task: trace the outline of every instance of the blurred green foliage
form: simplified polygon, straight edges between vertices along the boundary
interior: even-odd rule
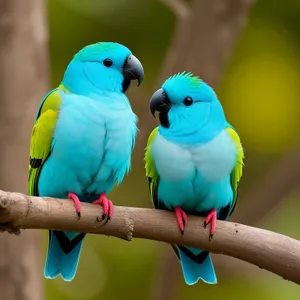
[[[300,86],[299,52],[300,48],[300,2],[296,0],[275,1],[269,0],[259,0],[251,13],[249,23],[234,50],[220,86],[216,89],[230,122],[239,130],[247,156],[244,176],[241,189],[245,189],[265,172],[269,165],[273,162],[297,140],[300,132],[300,105],[298,101]],[[58,85],[71,58],[82,46],[99,41],[117,41],[128,46],[143,63],[146,76],[142,87],[151,93],[173,33],[175,19],[169,10],[156,0],[85,0],[48,0],[48,15],[50,38],[51,77],[52,87]],[[155,287],[155,279],[158,265],[159,251],[168,247],[151,241],[137,240],[129,243],[110,237],[88,235],[85,242],[76,278],[71,282],[65,282],[59,278],[54,280],[45,280],[47,299],[67,300],[74,299],[90,300],[103,299],[148,299]],[[219,298],[232,300],[239,299],[298,299],[300,291],[299,287],[263,270],[251,267],[247,275],[239,276],[239,270],[223,273],[217,272],[219,283],[215,287],[201,283],[191,287],[186,286],[182,278],[174,287],[178,299]],[[143,162],[134,164],[132,173],[110,196],[116,205],[150,206],[147,183],[144,177]],[[286,201],[262,226],[300,239],[299,222],[297,212],[299,198],[291,198]],[[139,99],[138,103],[134,102],[134,108],[144,107],[146,112],[149,99]],[[45,232],[44,249],[46,251],[48,237]]]

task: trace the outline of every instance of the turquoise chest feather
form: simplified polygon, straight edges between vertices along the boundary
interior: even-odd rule
[[[64,94],[60,112],[56,127],[52,144],[52,151],[51,155],[43,167],[39,183],[40,194],[50,195],[58,197],[65,197],[70,190],[78,195],[89,194],[98,194],[102,192],[109,192],[115,184],[121,181],[126,173],[130,168],[130,155],[135,141],[136,131],[136,117],[132,111],[125,95],[110,93],[97,96],[101,99],[87,97],[71,94]],[[48,182],[52,183],[50,186]]]
[[[209,210],[213,208],[220,208],[225,206],[232,201],[233,194],[230,182],[230,175],[236,162],[236,149],[233,142],[225,130],[222,130],[214,139],[209,142],[200,144],[192,145],[179,144],[166,140],[163,136],[158,133],[152,145],[152,153],[156,168],[160,178],[158,190],[158,198],[167,208],[172,210],[177,206],[181,207],[186,211],[199,212]]]

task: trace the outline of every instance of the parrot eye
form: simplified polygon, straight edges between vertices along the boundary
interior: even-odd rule
[[[187,106],[191,106],[193,103],[193,99],[190,97],[186,97],[183,102],[184,105]]]
[[[113,63],[111,59],[105,59],[103,62],[104,66],[108,67],[112,66]]]

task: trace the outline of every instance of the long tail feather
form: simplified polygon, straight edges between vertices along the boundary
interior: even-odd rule
[[[59,275],[66,281],[71,281],[75,276],[78,265],[79,260],[84,236],[74,244],[73,241],[69,241],[66,234],[61,232],[49,231],[49,244],[47,256],[44,271],[44,277],[53,279]],[[63,235],[64,237],[64,242],[58,240]],[[69,249],[67,248],[69,245]]]
[[[202,262],[198,262],[194,260],[182,251],[181,249],[177,248],[179,252],[179,255],[182,268],[183,274],[185,281],[188,285],[192,285],[197,283],[199,279],[209,284],[216,284],[217,280],[213,265],[211,258],[209,254],[206,256]]]

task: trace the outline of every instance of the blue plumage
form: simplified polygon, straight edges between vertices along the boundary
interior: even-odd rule
[[[204,260],[200,264],[196,262],[179,249],[179,254],[182,267],[182,269],[185,281],[188,285],[192,285],[198,282],[199,278],[200,279],[209,284],[213,284],[217,283],[217,280],[213,265],[212,263],[211,256],[208,254]]]
[[[41,196],[45,195],[64,199],[69,191],[75,193],[82,202],[92,202],[97,199],[101,193],[109,193],[115,184],[121,181],[130,168],[130,157],[136,134],[136,118],[131,110],[125,95],[108,95],[97,98],[86,98],[81,96],[63,93],[60,114],[57,122],[52,144],[52,153],[45,163],[41,172],[38,187]],[[46,267],[50,264],[60,263],[61,276],[66,280],[71,280],[75,274],[81,249],[82,241],[67,254],[57,248],[56,236],[51,232],[53,238],[50,242],[47,259],[50,263],[46,265],[45,276],[49,277],[53,273]],[[75,238],[66,235],[70,241]],[[105,101],[109,102],[108,106]]]
[[[216,218],[226,220],[233,208],[237,190],[236,186],[241,172],[239,168],[243,155],[238,136],[231,126],[227,123],[223,109],[213,90],[198,78],[188,73],[182,73],[171,77],[163,84],[161,89],[154,93],[151,99],[150,106],[152,113],[159,112],[160,126],[154,130],[149,139],[146,155],[146,169],[150,184],[150,188],[154,204],[156,208],[175,211],[176,216],[180,230],[184,231],[186,214],[209,216],[205,221],[212,224],[211,234],[213,235]],[[217,280],[211,258],[208,252],[188,247],[177,246],[178,251],[184,277],[187,284],[194,284],[200,279],[207,283],[214,284]]]
[[[152,153],[155,163],[157,171],[160,177],[158,189],[158,208],[166,207],[169,210],[173,211],[176,207],[180,207],[185,213],[206,215],[211,209],[215,208],[219,212],[228,205],[230,208],[233,198],[233,193],[230,181],[230,173],[233,168],[235,163],[236,151],[233,143],[225,132],[218,135],[215,141],[194,146],[184,144],[178,145],[168,140],[163,136],[158,133],[152,145]],[[197,264],[189,257],[185,255],[181,261],[182,266],[185,278],[188,284],[196,283],[200,278],[209,283],[216,283],[217,281],[210,256],[207,256],[201,264]],[[196,257],[203,251],[194,249],[189,249],[192,250],[192,257]],[[199,277],[195,277],[197,273]]]
[[[42,168],[38,184],[40,194],[64,198],[70,190],[87,203],[97,199],[98,195],[103,192],[108,193],[119,180],[120,183],[130,168],[130,155],[135,141],[136,129],[136,118],[131,109],[125,94],[108,92],[104,95],[95,96],[91,98],[73,94],[67,94],[61,91],[61,107],[52,142],[52,152]]]
[[[125,93],[132,79],[142,80],[143,76],[142,64],[131,54],[129,49],[122,45],[114,43],[99,43],[85,47],[76,54],[66,70],[62,83],[58,88],[47,94],[40,107],[37,116],[37,123],[42,120],[43,114],[55,109],[59,98],[59,104],[58,113],[49,147],[49,154],[41,167],[37,183],[38,195],[60,198],[67,198],[69,193],[76,195],[80,201],[91,203],[103,195],[108,202],[105,195],[110,192],[115,185],[121,183],[126,173],[130,171],[131,159],[131,153],[134,147],[137,130],[136,124],[137,118],[133,112]],[[44,272],[45,277],[54,278],[60,274],[64,280],[69,281],[73,279],[75,275],[85,234],[73,232],[50,231],[48,252]]]
[[[49,231],[49,244],[47,256],[45,265],[44,274],[46,278],[52,279],[56,277],[60,274],[65,281],[70,281],[74,279],[76,272],[79,260],[82,247],[83,239],[81,239],[77,245],[68,253],[64,252],[56,236],[54,231]],[[68,236],[67,232],[63,232],[71,241],[75,236],[79,236],[75,232],[73,237]]]

